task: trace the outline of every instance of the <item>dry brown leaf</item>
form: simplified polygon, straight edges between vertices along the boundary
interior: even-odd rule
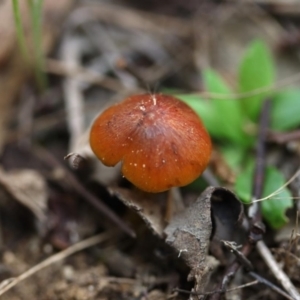
[[[162,193],[156,194],[147,193],[137,190],[131,190],[122,188],[114,187],[109,187],[109,192],[117,197],[127,206],[137,212],[149,228],[158,236],[163,237],[163,232],[165,228],[166,224],[165,220],[166,210],[166,202],[167,200],[166,193]]]
[[[183,258],[191,270],[188,279],[196,281],[193,291],[201,293],[205,291],[205,288],[213,271],[219,263],[212,257],[208,256],[208,249],[212,232],[212,214],[225,229],[231,233],[233,229],[243,218],[243,206],[231,191],[221,187],[208,187],[190,206],[176,215],[171,220],[170,224],[166,227],[165,232],[167,236],[166,242],[178,251],[179,255]],[[197,297],[191,296],[190,299],[198,299]]]
[[[178,251],[179,255],[184,259],[187,265],[191,268],[191,272],[188,278],[191,280],[195,278],[199,272],[203,271],[205,267],[205,263],[208,250],[210,236],[212,231],[211,212],[211,199],[216,188],[210,187],[205,190],[190,206],[181,212],[174,216],[165,230],[165,234],[167,235],[166,242]]]
[[[218,227],[215,229],[220,233],[219,224],[227,234],[231,234],[233,230],[243,220],[243,207],[241,203],[232,192],[225,188],[219,187],[209,187],[187,208],[179,210],[175,215],[171,217],[168,225],[165,219],[167,208],[167,193],[154,194],[146,193],[136,190],[132,190],[116,187],[112,187],[108,189],[111,194],[116,196],[127,206],[137,212],[152,231],[162,238],[166,237],[166,242],[178,253],[178,257],[182,257],[185,262],[190,269],[188,280],[194,280],[195,284],[193,290],[200,293],[204,291],[211,274],[218,264],[218,261],[212,257],[208,256],[208,250],[212,233],[212,212]],[[190,299],[194,299],[192,295]]]
[[[232,240],[240,228],[245,216],[244,213],[244,206],[232,191],[222,187],[217,187],[214,191],[211,200],[212,211],[212,215],[214,219],[214,236],[217,236],[217,240]]]
[[[41,222],[45,221],[47,208],[47,200],[48,196],[46,183],[42,176],[37,172],[33,170],[17,170],[6,172],[2,169],[0,169],[0,187],[4,189],[11,197],[20,203],[28,208]]]

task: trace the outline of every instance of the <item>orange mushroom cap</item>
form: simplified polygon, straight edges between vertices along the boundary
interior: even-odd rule
[[[187,105],[174,97],[160,94],[145,94],[132,96],[117,104],[110,107],[97,117],[92,126],[90,133],[90,144],[93,151],[105,166],[113,166],[122,161],[122,174],[136,186],[142,190],[149,192],[161,192],[176,186],[183,186],[192,182],[205,170],[210,158],[212,147],[210,137],[197,114]]]

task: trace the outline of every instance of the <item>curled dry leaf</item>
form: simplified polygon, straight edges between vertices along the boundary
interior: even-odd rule
[[[206,269],[206,260],[210,238],[212,230],[211,215],[211,199],[215,188],[210,187],[205,190],[196,200],[193,204],[181,212],[174,216],[165,230],[165,234],[167,235],[166,242],[178,251],[179,255],[185,260],[186,264],[190,267],[191,271],[189,276],[189,280],[195,279]]]
[[[241,203],[232,192],[225,188],[219,187],[209,187],[197,198],[195,202],[185,209],[181,210],[170,219],[168,225],[165,219],[167,208],[167,193],[152,194],[139,191],[115,187],[110,187],[109,191],[112,195],[116,196],[127,206],[135,210],[141,217],[152,231],[162,238],[166,236],[166,241],[171,247],[175,249],[179,256],[183,258],[187,265],[191,270],[188,279],[195,280],[194,292],[203,292],[210,276],[218,263],[214,258],[207,255],[212,233],[212,214],[214,215],[215,223],[225,228],[227,232],[232,233],[235,227],[243,218],[243,207]]]
[[[142,219],[146,224],[154,233],[162,238],[163,236],[164,229],[166,225],[165,217],[166,213],[166,209],[167,193],[151,194],[153,193],[146,193],[139,190],[131,190],[122,188],[114,187],[110,187],[109,190],[110,194],[115,196],[121,200],[126,206],[136,211],[137,213]]]
[[[16,170],[7,172],[0,168],[0,188],[4,189],[10,196],[21,204],[28,208],[39,220],[39,221],[44,222],[46,217],[47,204],[47,200],[48,196],[46,183],[42,176],[37,172],[33,170],[25,169],[27,170]]]
[[[227,240],[231,240],[233,237],[233,235],[236,231],[237,226],[241,224],[244,218],[244,209],[243,205],[235,195],[236,194],[225,188],[219,187],[215,188],[211,198],[212,214],[214,221],[215,229],[213,234],[218,236],[218,239]]]
[[[207,255],[212,231],[212,216],[218,219],[219,224],[227,228],[229,232],[232,232],[237,223],[241,221],[243,216],[243,206],[233,193],[226,189],[221,187],[209,187],[199,196],[195,202],[186,209],[175,216],[165,230],[167,237],[166,242],[176,249],[183,258],[191,270],[188,280],[195,280],[195,286],[193,290],[197,292],[203,292],[210,276],[217,265],[217,261],[211,257]]]
[[[241,236],[242,223],[245,219],[244,218],[244,209],[243,205],[235,195],[235,194],[225,188],[219,187],[215,189],[215,191],[211,199],[212,212],[213,224],[213,232],[212,239],[210,245],[210,252],[218,259],[221,264],[226,265],[231,256],[228,256],[228,251],[224,251],[224,248],[222,242],[223,240],[232,241],[240,240],[240,237],[245,235],[243,234]]]

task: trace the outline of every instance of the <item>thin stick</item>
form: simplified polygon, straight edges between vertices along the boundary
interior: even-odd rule
[[[260,202],[268,199],[273,197],[274,196],[275,196],[287,186],[300,175],[300,168],[286,183],[272,193],[267,196],[263,198],[256,199],[252,201],[253,203],[258,202]]]
[[[76,79],[89,84],[94,85],[98,85],[117,92],[123,91],[128,93],[130,90],[124,86],[123,86],[121,82],[115,79],[99,74],[93,70],[83,67],[80,65],[70,64],[65,61],[47,58],[49,59],[46,60],[45,71],[49,73],[62,76],[66,76],[72,78],[76,77]],[[142,93],[142,90],[138,91]]]
[[[273,85],[268,86],[256,89],[248,92],[242,93],[235,93],[227,95],[218,93],[209,93],[205,92],[203,93],[199,93],[199,95],[205,98],[224,99],[233,99],[237,100],[259,95],[263,93],[270,92],[278,91],[294,83],[296,83],[300,81],[300,73],[296,73],[296,74],[290,76],[286,78],[279,81]]]
[[[56,254],[51,256],[23,273],[17,277],[8,279],[1,283],[2,287],[0,289],[0,296],[22,281],[26,279],[41,270],[57,262],[66,258],[71,255],[105,241],[111,236],[112,232],[106,232],[89,238],[79,242],[60,252]]]
[[[108,88],[113,90],[121,88],[125,89],[125,87],[121,86],[120,83],[109,78],[104,78],[103,76],[99,75],[92,71],[81,67],[70,67],[58,60],[48,59],[46,67],[48,72],[60,75],[68,76],[72,77],[76,76],[80,76],[80,81],[91,83],[89,84],[101,85],[105,84]],[[270,86],[264,87],[247,92],[243,93],[237,93],[227,94],[203,92],[196,94],[204,98],[210,98],[227,100],[228,99],[236,99],[234,100],[242,99],[262,94],[268,92],[278,91],[282,89],[300,81],[300,72],[290,76],[277,82],[276,84]]]
[[[66,175],[65,180],[70,184],[72,188],[80,194],[88,203],[101,212],[106,216],[119,227],[122,231],[126,233],[133,238],[137,237],[135,233],[116,213],[107,206],[99,199],[86,189],[78,179],[65,167],[47,150],[41,147],[40,148],[36,147],[35,150],[36,155],[51,167],[56,166],[63,169]]]
[[[68,127],[70,134],[70,138],[69,147],[70,151],[73,151],[78,141],[82,135],[84,131],[84,98],[80,86],[80,81],[76,78],[66,78],[63,82],[63,89],[66,111],[66,116]],[[61,56],[66,65],[72,68],[74,65],[75,69],[79,63],[81,53],[83,49],[83,42],[77,38],[75,38],[68,36],[63,40],[61,48]]]
[[[287,299],[292,300],[294,300],[291,296],[278,287],[268,280],[259,275],[252,271],[248,273],[248,274],[255,279],[256,279],[260,282],[259,283],[263,284],[284,297]]]
[[[292,258],[297,261],[297,264],[300,264],[300,258],[299,258],[294,254],[284,249],[280,248],[275,248],[271,249],[279,253],[283,253],[291,257]]]
[[[256,247],[261,256],[265,262],[268,266],[275,277],[281,284],[286,291],[296,300],[300,300],[300,295],[295,287],[288,277],[279,266],[272,254],[268,248],[263,241],[261,241],[257,243]]]
[[[241,289],[258,284],[259,282],[260,281],[256,280],[251,282],[232,288],[228,289],[224,291],[220,290],[208,292],[203,293],[193,292],[176,288],[172,290],[175,292],[179,292],[180,293],[198,296],[204,295],[202,296],[210,295],[218,293],[222,293],[226,292],[226,293],[234,291]]]
[[[257,146],[256,157],[256,161],[257,161],[253,178],[252,194],[254,198],[260,198],[263,189],[262,182],[264,177],[265,165],[265,145],[268,125],[269,121],[270,107],[270,100],[265,100],[261,113],[259,125],[258,141]],[[260,207],[257,205],[253,206],[252,204],[251,208],[250,227],[248,239],[241,249],[240,254],[246,257],[251,253],[257,241],[262,238],[264,231],[264,226],[261,221],[261,216]],[[242,263],[236,258],[226,269],[221,281],[218,284],[216,290],[225,290],[227,286],[233,278],[240,267]],[[221,293],[210,295],[209,300],[219,300],[221,297]]]
[[[256,159],[253,179],[252,194],[252,202],[262,196],[264,184],[265,175],[266,157],[266,143],[268,131],[267,132],[270,121],[271,100],[269,99],[264,102],[260,118],[258,140],[256,150]],[[254,208],[255,212],[254,215],[249,217],[253,218],[252,219],[252,224],[255,224],[257,222],[261,222],[262,219],[260,206],[254,203],[249,211],[249,216]]]
[[[298,129],[295,130],[287,132],[278,132],[270,131],[269,138],[269,140],[280,144],[284,144],[289,142],[299,140],[300,138],[300,130]]]

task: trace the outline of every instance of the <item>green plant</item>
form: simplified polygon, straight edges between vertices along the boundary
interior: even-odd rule
[[[24,60],[27,62],[29,61],[29,57],[26,45],[25,38],[22,25],[20,9],[18,0],[14,0],[12,1],[13,7],[14,19],[15,23],[17,38],[22,55]]]
[[[43,0],[29,0],[31,22],[32,28],[33,43],[34,57],[34,65],[35,77],[37,82],[40,89],[44,89],[47,85],[47,81],[44,71],[43,73],[44,65],[44,56],[42,46],[42,12]],[[20,11],[19,0],[13,0],[12,2],[13,6],[14,18],[18,43],[24,60],[26,64],[30,64],[30,58],[25,36],[22,24],[21,12]]]
[[[209,97],[194,95],[175,95],[192,107],[201,117],[210,133],[218,144],[221,151],[227,162],[238,176],[235,185],[235,191],[244,203],[251,203],[251,190],[253,173],[254,159],[252,151],[256,142],[258,117],[264,100],[268,97],[272,99],[271,122],[271,130],[286,130],[293,129],[300,125],[300,108],[299,103],[300,89],[290,88],[276,93],[273,88],[275,83],[275,65],[268,47],[264,42],[257,40],[249,45],[238,69],[236,94],[232,90],[218,73],[210,69],[204,70],[203,75],[205,87]],[[265,219],[271,227],[278,228],[284,225],[287,220],[285,214],[287,209],[293,205],[289,189],[284,188],[278,196],[262,201],[262,212]],[[267,196],[283,184],[284,178],[280,171],[271,166],[267,166],[263,196]]]

